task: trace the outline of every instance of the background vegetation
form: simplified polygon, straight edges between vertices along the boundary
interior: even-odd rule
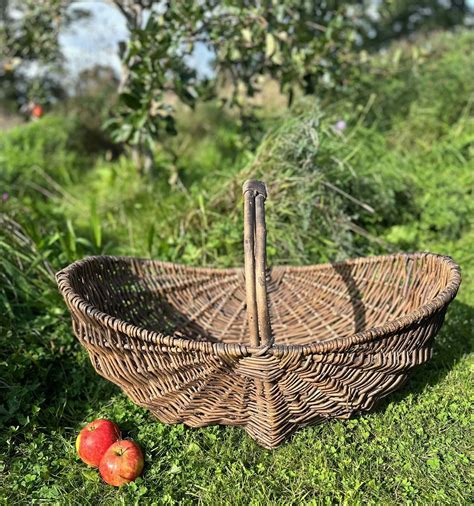
[[[139,171],[149,172],[155,169],[153,151],[158,140],[165,149],[169,135],[176,135],[176,111],[179,104],[194,108],[197,104],[218,98],[220,102],[237,111],[242,132],[254,140],[257,117],[254,97],[260,94],[267,79],[271,78],[291,106],[297,94],[324,96],[331,100],[352,90],[363,72],[368,53],[380,50],[391,41],[436,29],[472,24],[472,7],[468,0],[429,0],[376,2],[372,0],[306,0],[264,1],[255,3],[244,0],[178,0],[107,0],[123,15],[129,38],[118,42],[121,70],[117,101],[104,124],[113,141],[128,146]],[[91,6],[68,0],[0,0],[0,45],[4,48],[0,57],[0,104],[40,102],[46,105],[65,97],[65,60],[60,41],[61,31],[93,13]],[[207,72],[191,63],[198,49],[206,51],[212,62]]]
[[[366,55],[364,71],[344,93],[325,100],[324,96],[298,97],[290,110],[263,111],[252,140],[242,130],[239,116],[212,103],[199,105],[194,113],[178,108],[178,135],[153,153],[158,177],[140,177],[132,160],[105,143],[92,150],[89,120],[60,108],[40,120],[3,132],[0,138],[0,393],[0,500],[5,504],[42,502],[64,504],[169,504],[202,502],[208,504],[314,503],[319,504],[465,504],[473,497],[470,455],[474,305],[473,277],[474,73],[472,62],[474,35],[466,30],[399,42],[382,54]],[[116,387],[97,376],[72,333],[69,317],[53,281],[53,272],[81,256],[100,253],[145,256],[197,265],[242,265],[240,186],[247,176],[261,177],[269,183],[269,256],[271,263],[312,263],[353,256],[404,250],[427,250],[450,255],[463,267],[463,286],[436,341],[434,359],[415,372],[406,387],[383,402],[374,412],[355,418],[302,429],[288,443],[272,452],[260,448],[238,428],[212,427],[196,430],[156,423],[148,412],[133,405]],[[74,439],[84,422],[102,416],[115,420],[146,449],[146,469],[142,478],[118,491],[102,484],[96,472],[86,468],[75,455]]]

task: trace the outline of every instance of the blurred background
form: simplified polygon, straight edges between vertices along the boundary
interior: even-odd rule
[[[97,378],[71,333],[69,318],[56,290],[53,273],[73,261],[90,254],[133,255],[197,265],[228,266],[243,265],[241,183],[252,176],[268,183],[268,262],[306,264],[398,251],[428,250],[452,256],[463,268],[464,283],[434,359],[414,384],[439,384],[435,392],[417,400],[425,406],[418,421],[400,422],[406,416],[394,411],[374,415],[374,432],[380,415],[385,426],[398,427],[379,455],[390,454],[402,478],[392,480],[383,465],[347,472],[347,481],[331,481],[332,469],[347,465],[330,449],[338,446],[337,423],[328,429],[327,444],[316,451],[310,435],[283,453],[261,498],[278,497],[297,455],[320,471],[298,475],[326,491],[329,503],[341,503],[344,497],[387,504],[423,500],[428,503],[467,503],[467,429],[460,414],[443,435],[425,430],[440,413],[469,410],[461,394],[468,384],[468,352],[472,351],[473,293],[474,139],[474,4],[473,0],[245,1],[127,1],[0,0],[0,343],[1,387],[6,396],[0,402],[1,441],[0,470],[8,503],[14,498],[74,502],[77,489],[83,505],[104,496],[99,484],[64,457],[79,422],[100,413],[128,423],[134,417],[145,424],[137,439],[166,446],[155,452],[148,473],[153,488],[121,491],[123,504],[147,494],[183,499],[195,483],[201,484],[200,499],[219,502],[221,486],[234,503],[249,503],[249,497],[214,468],[222,457],[237,484],[248,479],[233,467],[233,455],[222,456],[222,440],[232,433],[211,428],[186,437],[216,456],[206,464],[177,445],[180,428],[152,429],[145,412],[130,404],[118,390]],[[235,440],[229,445],[255,466],[271,467],[271,457]],[[370,462],[378,462],[362,435],[351,434]],[[175,480],[165,485],[158,480],[163,469],[174,469]],[[427,435],[426,447],[413,450],[409,443],[416,430],[420,441]],[[307,497],[303,484],[293,491],[295,504]],[[206,474],[217,486],[206,489],[201,481]],[[398,431],[405,433],[406,447],[398,448]],[[186,469],[188,480],[178,480],[178,469]]]

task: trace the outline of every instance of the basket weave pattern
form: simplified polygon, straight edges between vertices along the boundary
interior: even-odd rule
[[[57,274],[58,285],[72,315],[74,332],[89,353],[93,365],[98,373],[121,387],[135,403],[147,408],[163,422],[172,423],[182,422],[194,427],[212,424],[241,425],[258,442],[269,449],[277,446],[298,427],[327,418],[346,418],[353,413],[370,409],[375,402],[403,384],[411,368],[427,361],[431,355],[432,338],[440,329],[448,305],[456,295],[460,282],[459,268],[450,258],[427,253],[401,254],[352,260],[333,264],[302,267],[280,266],[267,269],[265,264],[264,191],[252,184],[246,192],[246,269],[207,269],[127,257],[90,257],[74,263]]]

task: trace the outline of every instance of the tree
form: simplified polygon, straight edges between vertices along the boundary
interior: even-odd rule
[[[425,32],[436,29],[448,29],[463,23],[471,11],[466,0],[396,0],[385,1],[379,3],[376,15],[371,15],[367,12],[373,5],[372,1],[364,0],[366,29],[363,33],[364,45],[373,49],[378,49],[396,39],[409,36],[414,33]]]
[[[0,46],[3,50],[0,54],[0,100],[4,103],[14,101],[20,103],[32,98],[43,102],[63,95],[57,74],[62,60],[62,56],[58,42],[59,31],[64,18],[66,3],[60,0],[26,0],[20,1],[10,0],[0,0]],[[37,66],[35,74],[28,73],[33,65]]]
[[[199,2],[189,0],[157,2],[150,1],[134,2],[115,0],[114,2],[126,17],[130,31],[130,41],[122,56],[125,69],[121,86],[120,105],[115,116],[108,124],[117,142],[124,142],[150,151],[154,143],[165,135],[175,133],[174,105],[177,101],[193,107],[198,100],[205,100],[216,96],[218,87],[229,84],[232,91],[227,103],[231,106],[238,107],[243,117],[246,113],[245,98],[258,94],[260,77],[268,77],[277,81],[290,102],[296,89],[300,89],[305,93],[313,93],[319,88],[341,88],[347,84],[354,61],[352,52],[356,39],[354,28],[348,10],[337,1],[326,2],[289,0],[281,2],[267,0],[262,2],[207,0]],[[198,44],[204,44],[214,56],[215,78],[211,80],[201,79],[187,61]]]

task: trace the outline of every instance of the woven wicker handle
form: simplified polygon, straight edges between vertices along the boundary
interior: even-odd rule
[[[272,346],[272,337],[267,298],[266,273],[266,231],[264,202],[267,196],[266,186],[262,181],[248,180],[243,184],[244,208],[244,241],[246,294],[247,302],[247,313],[251,342],[252,346]]]

